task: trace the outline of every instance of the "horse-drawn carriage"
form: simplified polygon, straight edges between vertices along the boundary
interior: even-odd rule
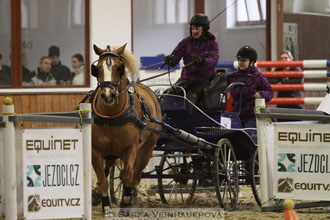
[[[129,84],[126,78],[125,67],[132,71],[129,58],[125,55],[123,46],[111,52],[110,48],[103,50],[94,46],[95,51],[100,57],[97,65],[92,65],[92,74],[98,78],[98,86],[91,98],[93,113],[96,117],[95,124],[92,129],[93,159],[93,166],[98,178],[99,190],[102,194],[102,202],[104,213],[110,205],[107,193],[109,188],[111,201],[116,203],[121,199],[121,207],[131,206],[137,194],[136,188],[141,178],[152,178],[157,179],[158,192],[163,203],[191,203],[195,193],[205,190],[215,190],[220,205],[227,210],[235,209],[238,199],[239,185],[251,185],[256,201],[260,206],[260,198],[258,193],[259,179],[258,170],[256,129],[243,129],[239,119],[239,113],[231,112],[225,112],[225,102],[220,103],[220,110],[217,105],[215,109],[208,107],[207,111],[203,111],[184,97],[167,94],[158,95],[158,102],[147,86]],[[153,150],[162,152],[160,156],[160,162],[149,172],[141,172],[148,162]],[[238,83],[230,86],[215,97],[219,100],[225,100],[227,91],[233,86],[245,86]],[[223,124],[224,119],[232,125],[226,128]],[[159,109],[163,116],[159,117]],[[109,182],[105,177],[109,174]],[[107,161],[104,166],[103,158]],[[155,135],[159,136],[158,141]]]
[[[153,154],[153,157],[161,157],[160,161],[152,170],[142,173],[142,178],[148,178],[157,179],[157,185],[155,186],[163,203],[173,204],[182,203],[189,204],[192,200],[195,193],[209,191],[216,192],[217,197],[222,207],[228,210],[234,210],[237,204],[239,189],[239,185],[251,185],[256,201],[260,206],[259,185],[259,169],[257,157],[256,129],[242,129],[239,117],[239,113],[229,112],[216,112],[212,111],[206,112],[200,109],[184,97],[173,95],[164,94],[159,96],[165,126],[160,137],[155,145],[154,152],[164,152],[161,154]],[[111,166],[109,179],[110,185],[110,193],[113,202],[117,203],[121,197],[122,193],[121,170],[124,168],[120,162]],[[230,120],[231,128],[224,127],[221,123],[221,120]],[[184,135],[179,134],[186,131]],[[245,142],[245,146],[240,145]]]

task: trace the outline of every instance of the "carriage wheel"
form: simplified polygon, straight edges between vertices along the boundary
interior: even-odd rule
[[[256,149],[252,155],[251,159],[250,168],[249,179],[250,177],[252,191],[255,199],[260,208],[261,206],[261,194],[260,175],[259,169],[258,154],[258,149]],[[280,205],[282,204],[284,200],[282,199],[276,199],[272,201],[276,204],[274,205]]]
[[[192,176],[194,171],[191,162],[191,156],[178,156],[182,153],[176,152],[164,152],[164,156],[162,158],[160,162],[158,174],[158,188],[160,197],[163,203],[170,204],[189,204],[192,200],[196,187],[197,179]]]
[[[258,158],[258,149],[256,149],[253,154],[251,159],[250,168],[250,173],[249,177],[251,181],[251,186],[254,197],[260,208],[261,206],[261,197],[260,192],[261,194],[260,179],[259,165]]]
[[[235,153],[232,145],[230,141],[225,138],[221,138],[217,144],[217,145],[221,147],[216,149],[214,155],[214,168],[213,166],[215,177],[215,186],[217,197],[219,201],[221,206],[226,210],[230,211],[235,209],[238,200],[239,184],[238,167]]]
[[[123,188],[123,182],[121,176],[121,174],[124,168],[124,166],[121,160],[116,160],[114,164],[110,167],[109,184],[111,201],[115,204],[119,205],[120,200],[121,200]]]

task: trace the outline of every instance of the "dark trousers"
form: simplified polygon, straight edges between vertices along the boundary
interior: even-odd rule
[[[251,120],[243,122],[242,123],[243,128],[256,128],[256,120]]]
[[[198,106],[201,106],[202,104],[202,97],[204,89],[205,88],[209,86],[210,85],[206,83],[194,84],[188,84],[183,81],[180,76],[180,78],[173,84],[173,88],[171,88],[165,91],[164,93],[173,94],[182,96],[184,95],[184,91],[186,92],[186,97],[194,104]]]

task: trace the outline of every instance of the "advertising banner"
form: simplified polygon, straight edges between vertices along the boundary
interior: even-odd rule
[[[330,194],[330,183],[329,179],[330,171],[330,124],[310,124],[306,125],[284,124],[276,124],[274,130],[274,172],[273,191],[276,198],[284,199],[288,198],[302,200],[329,200]]]
[[[26,129],[23,133],[23,169],[24,205],[24,217],[27,219],[42,219],[65,218],[82,218],[84,213],[83,182],[83,156],[82,133],[80,129],[71,129],[62,128],[60,129]]]

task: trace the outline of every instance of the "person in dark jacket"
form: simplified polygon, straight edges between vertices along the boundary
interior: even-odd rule
[[[47,86],[56,85],[56,81],[54,77],[50,71],[51,69],[51,61],[49,57],[44,56],[44,57],[41,58],[40,61],[39,67],[35,70],[31,72],[31,75],[33,75],[32,79],[28,81],[23,81],[23,86]]]
[[[269,83],[274,84],[280,83],[281,84],[299,84],[303,83],[303,78],[291,78],[287,77],[285,78],[270,78],[268,79]],[[279,91],[278,93],[278,97],[292,97],[296,98],[297,97],[301,97],[301,95],[300,91]],[[281,52],[280,56],[280,60],[285,61],[290,61],[295,60],[290,51],[286,50],[285,50]],[[277,105],[277,107],[282,108],[289,108],[302,109],[302,105]],[[288,67],[284,68],[276,68],[275,71],[284,71],[282,70],[291,71],[299,71],[302,69],[298,68],[293,68]]]
[[[203,14],[196,14],[191,18],[190,25],[190,35],[182,40],[176,47],[171,54],[165,57],[165,63],[170,66],[175,66],[183,57],[183,63],[187,66],[182,69],[181,77],[175,84],[183,87],[186,91],[188,99],[196,105],[200,102],[204,88],[209,85],[212,80],[216,75],[216,67],[219,57],[218,45],[213,34],[208,31],[210,27],[209,20],[207,16]],[[182,95],[182,90],[176,90],[171,92],[178,95]]]
[[[69,68],[61,64],[60,58],[60,50],[56,45],[55,47],[54,45],[49,48],[49,52],[48,55],[51,60],[52,67],[51,68],[50,72],[52,73],[56,80],[56,84],[59,85],[71,85],[71,72]]]
[[[12,79],[11,68],[8,66],[2,64],[2,54],[0,54],[0,86],[8,86],[12,85]]]
[[[273,92],[271,87],[266,77],[254,66],[257,60],[257,53],[252,47],[248,46],[244,46],[239,50],[237,54],[238,64],[238,70],[233,72],[228,75],[228,83],[229,85],[234,82],[241,82],[245,84],[246,88],[237,87],[233,87],[230,91],[230,93],[233,98],[233,112],[240,112],[240,118],[243,128],[256,128],[256,119],[254,111],[255,103],[255,99],[260,98],[264,98],[266,102],[271,100],[273,97]]]
[[[32,72],[24,66],[22,66],[22,78],[23,82],[31,82],[31,80],[34,76]]]

